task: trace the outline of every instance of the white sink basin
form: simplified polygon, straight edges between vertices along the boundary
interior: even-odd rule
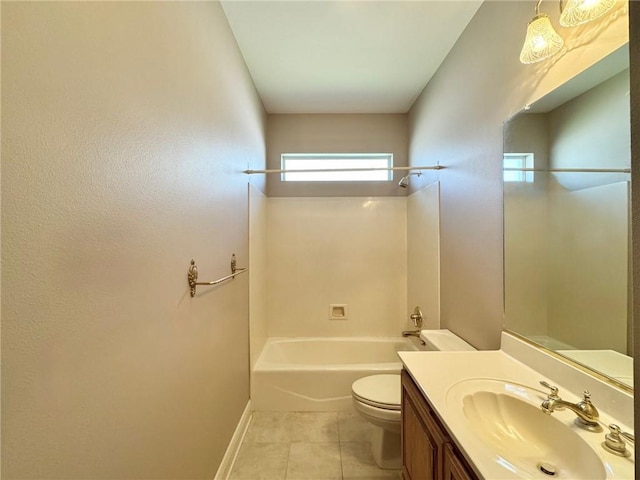
[[[569,427],[552,417],[544,414],[539,408],[513,396],[484,391],[465,396],[463,400],[463,411],[475,432],[495,450],[506,468],[520,470],[526,478],[606,479],[606,472],[599,458],[586,442]]]
[[[606,471],[601,460],[588,443],[579,436],[571,425],[567,425],[555,417],[544,414],[539,406],[545,396],[537,391],[518,384],[488,379],[475,379],[455,384],[448,393],[447,402],[461,409],[472,431],[493,454],[494,461],[502,467],[523,478],[568,479],[607,479]]]

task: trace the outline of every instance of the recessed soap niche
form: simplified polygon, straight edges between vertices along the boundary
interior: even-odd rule
[[[348,320],[348,304],[329,304],[329,320]]]

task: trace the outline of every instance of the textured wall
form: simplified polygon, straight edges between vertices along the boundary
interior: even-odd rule
[[[439,198],[439,183],[433,183],[413,193],[407,197],[407,311],[405,329],[415,329],[409,317],[416,306],[420,306],[423,314],[423,328],[436,329],[440,327],[439,278],[440,219]]]
[[[630,168],[629,70],[625,70],[574,99],[557,108],[549,116],[550,148],[550,167],[555,168]]]
[[[230,256],[236,252],[240,266],[248,262],[247,179],[239,170],[247,167],[264,168],[264,112],[219,4],[210,2],[9,2],[2,5],[2,442],[3,479],[212,478],[248,399],[248,275],[216,288],[202,288],[196,298],[190,299],[185,278],[191,257],[197,259],[202,281],[227,274]]]
[[[269,169],[281,169],[281,153],[394,153],[394,166],[406,166],[408,162],[408,117],[403,114],[316,114],[308,115],[286,114],[271,114],[268,118],[267,149],[267,163]],[[285,196],[313,197],[320,196],[406,196],[406,190],[397,185],[404,172],[394,172],[394,182],[329,182],[325,183],[303,182],[282,182],[277,174],[267,175],[267,192],[270,197]]]
[[[545,62],[528,66],[520,64],[518,59],[527,24],[533,15],[536,1],[486,1],[482,6],[437,72],[410,111],[410,165],[424,165],[439,161],[447,169],[421,177],[424,184],[438,178],[441,183],[441,323],[480,349],[498,349],[503,318],[502,180],[502,122],[526,105],[539,98],[625,42],[628,36],[628,19],[621,3],[614,13],[594,24],[562,31],[567,47],[563,54]],[[542,11],[549,13],[557,24],[557,2],[543,2]]]

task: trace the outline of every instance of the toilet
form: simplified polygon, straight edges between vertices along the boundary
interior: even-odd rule
[[[352,383],[352,402],[357,413],[366,420],[373,425],[373,431],[371,445],[373,457],[379,468],[386,469],[401,469],[400,437],[401,427],[401,382],[399,374],[382,374],[364,377]],[[448,330],[422,330],[421,337],[426,344],[421,350],[434,351],[466,351],[475,350],[473,347]]]

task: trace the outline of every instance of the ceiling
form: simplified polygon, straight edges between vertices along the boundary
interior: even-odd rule
[[[228,0],[221,3],[265,107],[269,113],[406,113],[455,43],[481,4],[482,0],[465,1],[457,0],[369,1],[365,0],[315,1],[292,0],[286,1],[250,1]]]

